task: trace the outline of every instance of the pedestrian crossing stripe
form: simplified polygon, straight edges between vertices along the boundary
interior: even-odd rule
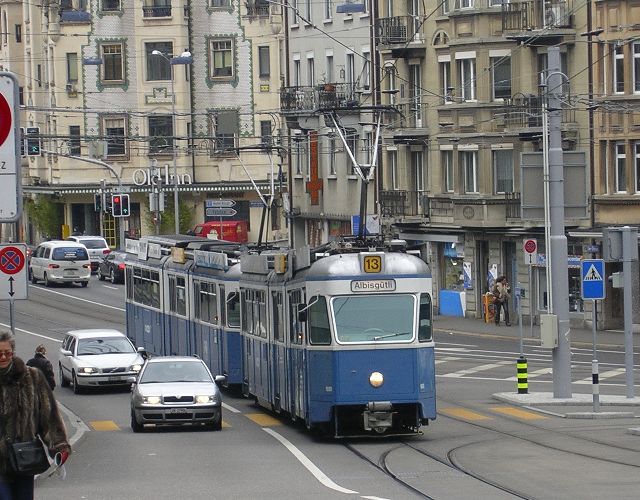
[[[456,418],[471,421],[491,420],[492,418],[488,416],[474,411],[461,408],[443,408],[438,410],[439,413]]]
[[[601,275],[596,268],[594,264],[591,264],[584,276],[583,281],[603,281],[603,279]]]
[[[113,421],[109,420],[103,421],[90,421],[89,423],[92,429],[96,431],[116,431],[120,430],[119,426]]]

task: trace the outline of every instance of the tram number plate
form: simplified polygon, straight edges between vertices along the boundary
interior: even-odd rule
[[[370,255],[364,257],[363,262],[363,268],[365,273],[382,273],[382,257],[379,255]]]

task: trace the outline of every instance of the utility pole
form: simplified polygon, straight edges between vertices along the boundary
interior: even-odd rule
[[[105,179],[101,179],[100,184],[100,209],[99,213],[100,233],[101,236],[104,236],[104,213],[106,205],[106,198],[105,194],[106,190],[106,183]]]
[[[552,312],[557,319],[558,345],[552,350],[554,398],[568,398],[572,397],[571,384],[571,367],[568,277],[568,254],[564,220],[564,181],[562,140],[561,136],[562,114],[560,95],[562,93],[563,79],[567,77],[561,73],[559,47],[548,47],[548,73],[546,79],[547,86],[546,91],[548,97],[549,137],[548,159],[549,163],[549,209],[550,217],[549,240],[550,248],[546,250],[549,255],[547,270],[553,292],[551,302]]]

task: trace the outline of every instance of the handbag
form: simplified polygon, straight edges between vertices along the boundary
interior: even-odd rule
[[[47,470],[50,466],[48,454],[39,436],[34,440],[22,442],[12,443],[9,449],[9,460],[12,470],[12,475],[23,476],[31,476],[39,474]]]

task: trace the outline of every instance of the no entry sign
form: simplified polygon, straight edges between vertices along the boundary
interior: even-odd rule
[[[18,110],[18,83],[16,77],[12,73],[0,72],[0,222],[12,222],[19,219],[22,209],[22,199],[20,161]]]

